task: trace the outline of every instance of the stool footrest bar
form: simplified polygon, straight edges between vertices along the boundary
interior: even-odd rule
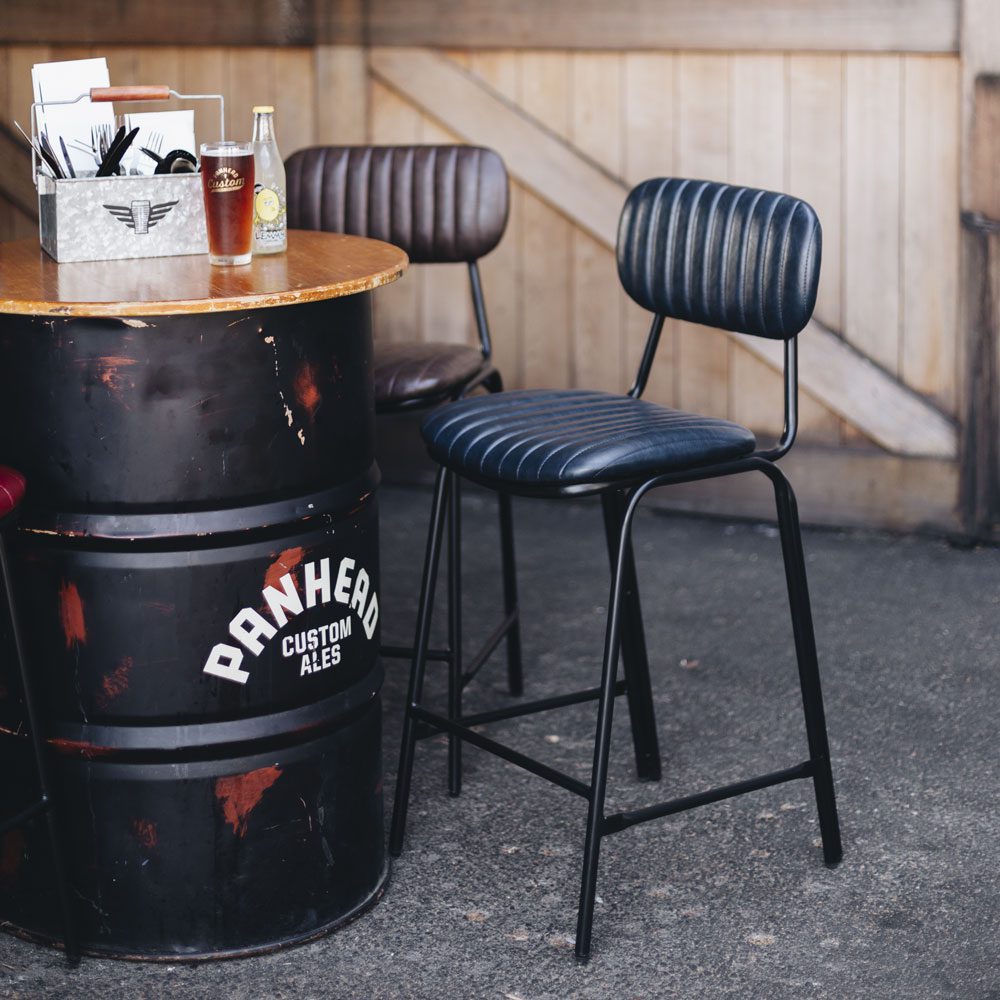
[[[458,735],[464,740],[514,764],[588,800],[591,795],[591,789],[589,785],[552,768],[545,764],[437,714],[426,710],[418,706],[410,706],[409,711],[412,717],[432,728]]]
[[[599,686],[563,695],[510,706],[505,708],[464,716],[457,720],[463,725],[468,726],[479,725],[546,711],[588,701],[597,700],[602,692]],[[618,697],[626,692],[626,682],[621,680],[616,683],[614,694]]]
[[[15,815],[0,823],[0,836],[1,836],[14,829],[23,825],[36,816],[42,813],[47,808],[49,803],[45,796],[38,800]]]
[[[813,761],[806,761],[796,766],[699,793],[638,809],[609,815],[602,822],[601,835],[619,832],[634,825],[764,788],[812,776],[814,772]]]

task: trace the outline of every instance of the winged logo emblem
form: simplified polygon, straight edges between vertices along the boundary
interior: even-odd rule
[[[129,206],[105,204],[103,206],[112,216],[139,235],[145,234],[165,218],[176,204],[177,200],[152,205],[148,200],[133,200]]]

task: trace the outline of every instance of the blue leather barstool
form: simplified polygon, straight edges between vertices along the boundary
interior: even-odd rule
[[[20,473],[8,467],[0,466],[0,573],[9,618],[13,649],[17,667],[38,787],[38,797],[32,802],[21,805],[17,812],[0,822],[0,837],[44,814],[47,827],[53,875],[63,919],[65,952],[70,963],[76,965],[80,955],[56,813],[53,803],[45,756],[46,748],[24,651],[16,605],[7,542],[8,531],[13,527],[26,489],[26,481]]]
[[[617,254],[619,277],[627,293],[654,316],[634,385],[626,396],[583,390],[511,392],[453,402],[426,417],[421,429],[431,455],[440,464],[428,541],[390,837],[390,853],[401,854],[416,740],[442,731],[506,759],[586,799],[588,806],[576,945],[577,957],[589,957],[601,838],[643,822],[801,777],[813,782],[826,864],[838,863],[842,850],[795,495],[776,463],[793,445],[797,422],[797,336],[807,324],[815,304],[821,257],[821,226],[812,208],[801,200],[781,194],[702,181],[654,178],[639,185],[629,194],[619,224]],[[661,486],[751,472],[764,473],[774,488],[810,755],[804,762],[764,775],[632,811],[606,814],[604,808],[614,700],[627,693],[640,776],[658,777],[659,759],[631,544],[632,521],[647,492]],[[442,716],[421,705],[429,627],[447,498],[461,477],[503,494],[549,498],[600,495],[614,562],[600,687],[472,716]],[[734,423],[666,408],[641,399],[666,316],[784,342],[784,430],[776,446],[760,449],[751,431]],[[590,784],[557,771],[472,729],[486,723],[592,699],[599,701]],[[624,681],[617,680],[619,653],[624,661]]]

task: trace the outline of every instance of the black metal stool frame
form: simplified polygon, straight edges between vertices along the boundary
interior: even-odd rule
[[[0,836],[24,825],[44,813],[56,887],[63,920],[65,954],[71,965],[79,964],[80,953],[58,823],[57,812],[52,797],[47,765],[45,759],[46,747],[24,650],[14,594],[13,579],[10,567],[6,533],[16,521],[17,508],[0,521],[0,576],[6,597],[6,606],[22,690],[39,791],[39,798],[0,824]]]
[[[449,718],[460,718],[463,693],[505,638],[507,643],[508,689],[512,696],[523,694],[523,675],[511,499],[509,495],[498,494],[501,550],[501,567],[504,596],[504,617],[467,665],[463,664],[462,637],[461,564],[461,504],[460,487],[456,481],[449,493],[447,515],[448,546],[447,647],[426,649],[424,658],[448,665],[448,696]],[[478,262],[470,260],[468,267],[473,308],[484,365],[453,393],[413,399],[378,409],[379,414],[429,409],[442,403],[459,399],[481,387],[490,393],[503,392],[502,374],[491,364],[492,347]],[[448,786],[452,797],[460,794],[462,781],[461,740],[454,734],[449,734]],[[416,651],[413,647],[384,645],[379,649],[383,656],[412,660]]]
[[[791,485],[775,463],[792,447],[797,429],[797,344],[794,337],[784,341],[784,429],[777,446],[734,461],[630,482],[597,483],[564,487],[516,487],[483,480],[482,484],[499,493],[529,497],[601,496],[613,559],[612,578],[600,687],[467,716],[449,710],[448,718],[422,707],[424,671],[445,509],[460,477],[442,466],[437,477],[419,606],[414,658],[406,706],[389,846],[391,854],[398,857],[402,849],[416,741],[443,732],[484,749],[588,800],[588,814],[575,950],[578,959],[589,959],[601,839],[637,824],[796,779],[812,778],[826,864],[832,866],[841,861],[842,849],[796,500]],[[655,752],[655,777],[660,775],[647,662],[644,657],[625,657],[626,681],[617,680],[619,654],[625,644],[638,645],[634,625],[641,642],[641,623],[631,542],[632,523],[641,500],[653,488],[756,471],[768,476],[774,490],[808,742],[809,759],[792,766],[727,785],[626,812],[605,813],[605,802],[614,699],[628,691],[639,774]],[[599,701],[591,781],[587,784],[471,729],[475,726],[592,700]],[[631,396],[640,398],[649,375],[665,316],[654,317]],[[629,619],[623,636],[623,618]]]

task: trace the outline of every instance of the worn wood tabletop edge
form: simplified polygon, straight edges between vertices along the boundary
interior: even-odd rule
[[[33,315],[55,317],[77,316],[98,317],[175,315],[173,314],[224,312],[247,308],[257,309],[336,298],[371,290],[390,283],[398,279],[406,269],[408,263],[404,262],[397,266],[362,278],[339,282],[328,285],[266,293],[247,294],[225,298],[162,300],[146,302],[91,302],[57,303],[49,301],[14,300],[0,298],[0,314]]]
[[[180,314],[226,312],[244,309],[260,309],[337,298],[372,290],[397,280],[408,267],[409,259],[401,249],[383,241],[365,240],[369,243],[379,243],[395,252],[397,260],[388,267],[356,277],[301,287],[255,292],[241,292],[204,298],[152,299],[148,301],[83,300],[75,301],[57,301],[27,297],[10,297],[7,289],[0,288],[0,315],[27,315],[51,317],[133,317],[164,316]],[[59,264],[49,260],[51,267],[73,267],[73,264]],[[114,266],[122,261],[108,261]],[[97,262],[86,262],[91,266]]]

